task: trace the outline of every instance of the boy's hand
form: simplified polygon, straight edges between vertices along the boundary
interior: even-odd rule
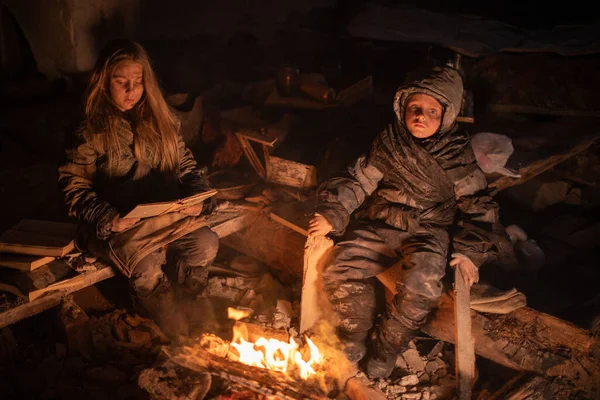
[[[479,274],[478,269],[470,259],[466,256],[462,254],[458,253],[452,253],[452,259],[449,264],[451,267],[456,268],[456,267],[460,268],[462,275],[466,285],[470,288],[473,284],[479,281]]]
[[[113,232],[120,232],[125,230],[132,226],[140,220],[139,218],[129,218],[125,219],[121,218],[117,215],[112,221],[111,230]]]
[[[179,212],[185,214],[189,216],[199,216],[201,213],[203,209],[203,202],[200,203],[192,206],[187,207],[183,209],[179,210]]]
[[[319,213],[315,213],[311,220],[309,224],[308,235],[311,236],[324,236],[331,232],[333,228],[327,219]]]

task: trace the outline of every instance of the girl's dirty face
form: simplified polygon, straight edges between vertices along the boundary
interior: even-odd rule
[[[132,109],[140,100],[144,91],[143,78],[143,70],[141,64],[133,61],[123,61],[115,67],[110,78],[110,94],[113,101],[119,110],[124,111]]]
[[[410,133],[417,138],[427,138],[435,134],[438,130],[441,123],[443,112],[441,104],[434,98],[426,94],[418,93],[410,96],[405,107],[405,123]]]

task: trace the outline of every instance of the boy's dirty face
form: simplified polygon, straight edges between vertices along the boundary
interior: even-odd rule
[[[434,98],[426,94],[418,93],[410,96],[406,104],[404,117],[407,128],[412,135],[417,138],[428,138],[437,132],[441,123],[443,112],[441,104]]]
[[[132,109],[140,100],[144,91],[143,78],[143,69],[141,64],[133,61],[123,61],[115,67],[110,78],[110,94],[113,101],[119,110],[124,111]]]

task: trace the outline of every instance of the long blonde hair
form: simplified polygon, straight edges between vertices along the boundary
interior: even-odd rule
[[[110,94],[110,82],[113,72],[119,64],[125,61],[137,62],[142,66],[144,91],[141,98],[132,110],[135,120],[135,128],[134,153],[137,159],[145,161],[152,165],[157,161],[162,172],[178,172],[179,164],[177,133],[177,119],[170,110],[162,94],[148,56],[143,47],[134,41],[123,39],[119,39],[108,44],[101,52],[91,76],[86,95],[84,113],[86,126],[91,132],[103,134],[103,141],[106,149],[113,148],[120,154],[120,144],[115,125],[116,118],[122,114],[114,103]],[[113,166],[119,162],[118,158],[113,160],[109,159],[112,152],[107,152],[109,165]],[[154,160],[145,160],[148,154],[153,156]]]

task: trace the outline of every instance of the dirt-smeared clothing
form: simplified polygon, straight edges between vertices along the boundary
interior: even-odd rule
[[[327,180],[318,189],[319,204],[316,210],[332,224],[334,234],[344,235],[334,250],[331,262],[324,272],[326,290],[340,319],[340,334],[362,342],[375,321],[375,276],[393,266],[397,270],[396,295],[388,307],[380,326],[401,326],[408,330],[415,330],[422,324],[441,294],[441,280],[444,275],[449,251],[465,254],[478,268],[494,250],[493,226],[498,220],[498,206],[486,192],[486,178],[477,165],[467,137],[456,128],[455,119],[460,109],[463,90],[462,79],[456,70],[446,67],[429,71],[427,77],[400,88],[395,98],[396,121],[388,126],[376,137],[368,155],[360,157],[344,175]],[[404,109],[410,95],[417,93],[426,94],[436,99],[444,109],[439,131],[426,139],[415,138],[408,130],[404,121]],[[361,226],[349,225],[352,214]]]
[[[110,261],[128,277],[134,276],[138,264],[143,260],[159,259],[151,255],[166,245],[194,232],[205,225],[204,217],[191,217],[181,213],[173,213],[143,219],[127,230],[117,233],[111,232],[112,222],[116,215],[122,215],[141,203],[170,200],[200,192],[209,188],[208,180],[204,169],[199,168],[192,154],[178,134],[178,144],[179,163],[178,170],[168,173],[159,170],[160,154],[148,153],[137,158],[134,151],[135,141],[135,125],[123,115],[110,121],[118,137],[119,146],[108,148],[102,132],[92,132],[84,126],[78,130],[71,145],[67,147],[65,161],[58,169],[58,183],[63,192],[70,214],[81,221],[82,227],[77,244]],[[210,240],[205,243],[195,242],[195,246],[218,246],[218,242]],[[213,248],[209,253],[217,253]]]

